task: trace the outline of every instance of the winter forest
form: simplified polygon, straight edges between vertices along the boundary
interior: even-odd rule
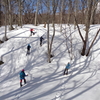
[[[0,0],[0,100],[85,100],[83,99],[90,100],[100,100],[100,41],[100,0]],[[25,76],[26,82],[22,81],[22,87],[20,87],[20,78],[19,74],[22,69],[26,70],[25,71],[26,77]],[[30,45],[30,52],[27,51],[27,46]],[[64,74],[66,70],[68,74]],[[69,64],[69,67],[66,66]]]

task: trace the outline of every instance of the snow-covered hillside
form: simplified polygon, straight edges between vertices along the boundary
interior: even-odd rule
[[[80,51],[82,47],[82,43],[77,30],[78,29],[74,30],[74,25],[68,26],[66,26],[66,30],[68,38],[72,33],[73,43],[73,60],[69,61],[70,59],[66,45],[66,41],[65,37],[60,31],[59,25],[56,25],[56,34],[54,39],[52,52],[54,56],[51,63],[47,63],[47,54],[46,56],[47,48],[47,41],[46,37],[47,33],[47,29],[43,27],[43,25],[38,26],[28,25],[24,25],[23,28],[18,28],[18,30],[7,31],[7,35],[9,39],[9,40],[0,45],[0,57],[2,57],[4,64],[0,66],[0,100],[100,100],[100,33],[96,40],[92,49],[89,57],[81,56],[80,55]],[[24,68],[27,75],[28,74],[27,78],[26,76],[27,84],[20,88],[20,86],[19,81],[20,83],[19,75],[20,71]],[[91,25],[91,27],[89,35],[89,41],[93,41],[92,40],[100,26],[100,25]],[[63,75],[63,72],[66,65],[66,64],[70,61],[71,65],[68,75]],[[31,54],[28,56],[26,56],[26,48],[28,44],[31,44]],[[0,27],[0,40],[4,35],[4,26]],[[45,39],[44,40],[43,45],[41,48],[39,38],[43,35]],[[36,34],[32,36],[30,36],[30,28],[34,28]],[[84,36],[84,26],[80,24],[81,31]],[[50,33],[51,35],[53,30],[50,26]],[[70,44],[68,41],[67,44],[70,48]],[[65,27],[65,25],[62,26]]]

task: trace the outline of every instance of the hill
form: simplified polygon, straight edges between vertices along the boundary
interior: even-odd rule
[[[78,31],[76,28],[74,31],[74,27],[73,25],[69,26],[71,27],[63,25],[63,35],[60,31],[59,25],[56,25],[56,33],[55,38],[53,44],[52,52],[54,55],[54,57],[52,57],[52,62],[50,63],[47,62],[47,38],[46,40],[47,33],[47,29],[43,27],[43,25],[38,26],[28,25],[24,25],[23,28],[18,28],[18,30],[7,31],[7,35],[9,39],[9,40],[1,44],[0,45],[0,55],[2,58],[4,62],[4,64],[0,65],[0,100],[99,100],[100,98],[100,45],[100,33],[99,35],[95,42],[90,54],[90,56],[86,57],[80,55],[80,51],[82,47],[82,42],[79,36]],[[20,88],[19,82],[20,82],[19,78],[19,74],[20,72],[24,67],[26,74],[28,74],[28,77],[26,77],[27,83],[26,85]],[[89,41],[93,41],[92,40],[98,28],[100,28],[100,25],[91,25],[89,36]],[[70,34],[72,37],[73,48],[72,51],[72,57],[73,59],[71,61],[68,51],[68,46],[70,49],[70,44],[69,40],[66,40],[64,33],[67,32],[67,36],[70,40]],[[68,62],[72,63],[71,64],[68,75],[63,75],[63,72],[65,67]],[[27,52],[26,48],[28,44],[31,44],[31,54],[28,56],[26,56],[26,52]],[[0,37],[1,39],[4,35],[4,26],[0,27]],[[44,46],[40,47],[40,42],[39,40],[40,36],[44,37],[43,45]],[[30,28],[34,28],[36,34],[32,36],[30,36]],[[83,35],[84,35],[84,25],[80,25],[81,30]],[[53,32],[52,26],[50,26],[50,35],[52,35],[52,30]],[[67,47],[66,45],[67,42]]]

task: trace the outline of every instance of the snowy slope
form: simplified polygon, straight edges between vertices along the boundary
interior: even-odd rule
[[[73,43],[73,59],[71,62],[71,67],[69,71],[69,75],[63,75],[63,72],[66,65],[70,60],[70,59],[66,45],[66,40],[64,34],[61,34],[59,30],[59,25],[56,25],[56,35],[54,41],[53,47],[53,51],[52,51],[55,56],[52,58],[52,62],[50,63],[47,62],[47,58],[46,54],[47,50],[47,39],[45,38],[44,43],[42,47],[40,47],[39,37],[43,35],[46,38],[47,32],[46,28],[43,27],[43,25],[38,26],[28,25],[24,25],[23,28],[18,28],[18,30],[8,31],[7,35],[8,35],[9,40],[0,45],[0,55],[2,60],[3,58],[4,64],[0,66],[0,100],[100,100],[100,33],[91,51],[91,53],[89,57],[85,57],[80,56],[79,51],[80,51],[82,47],[82,43],[77,30],[78,29],[74,30],[74,26],[73,25],[69,26],[71,27],[63,25],[64,28],[63,33],[64,33],[66,28],[68,38],[72,33]],[[21,88],[20,89],[19,82],[19,73],[24,67],[26,74],[28,74],[28,77],[26,77],[27,83],[26,85]],[[96,33],[96,32],[100,27],[100,25],[91,25],[89,40],[91,42]],[[27,56],[26,55],[26,45],[30,43],[31,45],[31,55]],[[0,39],[3,37],[4,33],[4,29],[3,25],[0,29]],[[30,36],[30,28],[34,28],[34,29],[36,33],[34,36]],[[83,29],[85,27],[82,25],[80,25],[82,33],[84,34],[85,33]],[[50,34],[52,34],[52,27],[50,27]],[[71,43],[67,42],[68,46],[71,45],[69,44]]]

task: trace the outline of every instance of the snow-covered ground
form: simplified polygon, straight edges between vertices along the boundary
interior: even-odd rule
[[[7,34],[9,40],[0,45],[0,56],[2,60],[3,58],[4,64],[0,66],[0,100],[100,100],[100,33],[98,36],[91,51],[90,56],[86,57],[84,56],[80,56],[80,51],[82,47],[82,43],[78,33],[77,29],[74,30],[74,26],[73,25],[69,26],[71,27],[63,25],[63,35],[60,31],[59,25],[56,25],[56,33],[53,44],[52,52],[54,56],[51,63],[47,63],[47,41],[46,37],[47,33],[47,29],[43,27],[43,25],[38,26],[28,25],[24,25],[23,28],[18,28],[18,30],[14,29],[16,30],[8,31]],[[28,78],[26,76],[27,84],[20,88],[19,81],[19,74],[20,72],[24,67],[26,74],[28,74]],[[70,43],[67,39],[67,44],[68,45],[66,46],[65,29],[67,33],[67,37],[71,36],[72,34],[73,50],[73,54],[72,59],[71,61],[70,59],[67,47],[71,48],[70,47]],[[100,27],[100,25],[91,25],[91,27],[89,35],[89,41],[91,42],[97,31]],[[69,61],[70,61],[71,65],[68,75],[63,75],[63,72],[66,65]],[[28,56],[26,56],[26,51],[27,44],[31,44],[31,54]],[[41,48],[40,45],[39,37],[43,35],[45,39],[44,40],[43,45]],[[4,35],[4,26],[0,27],[0,40]],[[36,34],[32,36],[30,36],[30,28],[34,28]],[[84,25],[80,25],[81,31],[84,36]],[[53,30],[50,26],[50,33],[51,35]]]

